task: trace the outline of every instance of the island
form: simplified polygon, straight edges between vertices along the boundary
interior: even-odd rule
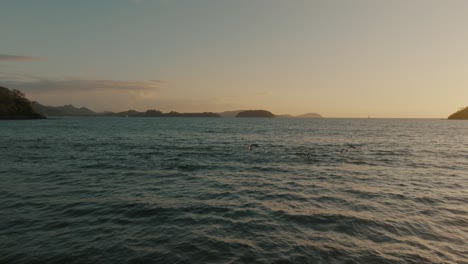
[[[247,117],[252,118],[250,117],[261,118],[274,118],[275,116],[275,115],[268,111],[264,110],[247,110],[245,111],[240,112],[235,116],[238,117]]]
[[[465,107],[456,112],[448,117],[449,120],[468,120],[468,107]]]
[[[15,89],[11,90],[5,87],[0,87],[0,119],[43,119],[46,117],[33,109],[31,101],[26,98],[24,94],[20,91]]]

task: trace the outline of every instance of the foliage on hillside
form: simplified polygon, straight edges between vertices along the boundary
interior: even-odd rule
[[[11,90],[4,87],[0,87],[0,119],[38,119],[45,118],[43,115],[35,111],[32,107],[31,103],[20,90]]]

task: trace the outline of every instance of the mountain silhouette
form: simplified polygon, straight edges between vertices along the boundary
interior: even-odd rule
[[[466,108],[463,108],[449,116],[448,119],[455,120],[468,120],[468,107],[464,107]]]
[[[38,112],[43,114],[47,116],[92,116],[97,115],[97,113],[85,107],[78,108],[70,104],[62,106],[46,106],[41,104],[37,102],[32,102],[32,107]]]
[[[219,113],[218,114],[222,117],[236,117],[237,114],[241,112],[245,111],[247,110],[235,110],[231,111],[226,111]]]
[[[110,112],[103,114],[106,116],[132,117],[221,117],[218,114],[209,112],[197,113],[181,113],[173,111],[166,113],[156,110],[148,110],[144,112],[141,112],[133,110],[127,110],[129,111],[125,111],[116,113],[108,113]]]

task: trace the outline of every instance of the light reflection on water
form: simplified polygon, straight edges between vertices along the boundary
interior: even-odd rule
[[[0,123],[0,216],[0,262],[97,262],[212,263],[238,262],[342,263],[467,263],[466,241],[468,237],[468,122],[440,120],[342,119],[309,120],[275,119],[135,118],[63,118],[37,121],[6,121]],[[343,155],[338,154],[348,143],[356,147]],[[246,146],[253,143],[261,145],[259,149],[248,151]]]

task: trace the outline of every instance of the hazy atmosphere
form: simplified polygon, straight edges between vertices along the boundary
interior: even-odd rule
[[[0,5],[0,31],[3,39],[0,48],[0,85],[24,91],[27,97],[43,104],[85,106],[97,111],[112,111],[156,109],[164,111],[220,111],[242,109],[267,109],[277,114],[297,114],[316,112],[328,117],[405,117],[444,118],[467,103],[468,93],[466,73],[468,68],[468,1],[443,1],[362,1],[204,0],[197,1],[159,0],[66,1],[52,0],[3,0]]]
[[[0,0],[0,245],[0,263],[88,263],[269,264],[273,263],[354,264],[468,264],[468,0],[51,0]]]

